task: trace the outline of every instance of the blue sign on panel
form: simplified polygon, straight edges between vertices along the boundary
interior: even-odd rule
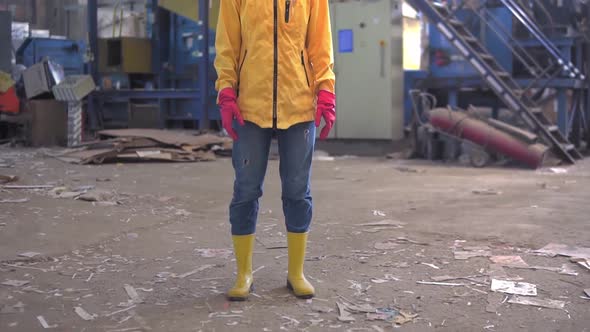
[[[346,30],[339,30],[338,33],[338,44],[339,52],[342,53],[352,53],[354,48],[353,34],[353,30],[348,29]]]

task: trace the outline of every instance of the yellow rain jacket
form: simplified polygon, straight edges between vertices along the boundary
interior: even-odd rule
[[[263,128],[271,128],[286,129],[295,124],[315,120],[315,101],[318,89],[334,92],[335,78],[333,71],[333,53],[328,0],[221,0],[216,36],[216,53],[215,66],[218,76],[216,87],[219,92],[228,87],[234,88],[238,94],[238,106],[245,120],[252,122]]]

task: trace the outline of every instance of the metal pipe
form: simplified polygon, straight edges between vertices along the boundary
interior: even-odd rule
[[[538,144],[529,145],[504,132],[492,127],[483,121],[471,118],[464,113],[463,113],[440,108],[429,111],[429,115],[430,123],[435,127],[453,136],[473,142],[484,148],[500,153],[525,164],[532,168],[538,168],[543,162],[548,148]]]
[[[202,41],[204,46],[203,54],[199,61],[198,74],[200,94],[201,110],[201,118],[199,122],[199,129],[209,129],[209,89],[208,85],[209,77],[209,0],[199,0],[199,12],[201,28],[201,32],[203,35]]]
[[[98,68],[97,68],[99,59],[98,48],[98,33],[97,4],[98,0],[88,0],[87,5],[88,36],[89,48],[91,56],[90,69],[90,73],[96,83],[98,80]]]
[[[98,37],[97,0],[87,0],[88,44],[90,59],[88,66],[90,74],[98,86],[98,79],[99,81],[98,72],[99,53],[98,50]],[[94,93],[90,93],[88,97],[88,114],[90,129],[93,130],[99,128],[101,121],[99,114],[97,111]]]

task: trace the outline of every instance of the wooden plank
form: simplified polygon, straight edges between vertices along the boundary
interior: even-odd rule
[[[230,138],[220,137],[216,135],[209,134],[199,135],[191,135],[186,133],[166,130],[150,129],[118,129],[116,130],[104,130],[99,132],[99,135],[106,137],[134,137],[147,138],[167,145],[179,147],[187,146],[191,146],[195,149],[201,149],[214,144],[221,145],[231,140]]]

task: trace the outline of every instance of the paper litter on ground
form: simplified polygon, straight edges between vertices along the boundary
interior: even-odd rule
[[[476,250],[472,251],[462,250],[458,250],[454,251],[454,258],[458,260],[468,260],[469,258],[480,257],[487,257],[492,256],[491,251],[487,250]]]
[[[540,249],[533,251],[536,253],[543,254],[551,256],[564,256],[576,258],[581,258],[590,259],[590,248],[586,247],[581,247],[571,246],[563,244],[550,243],[546,246]]]
[[[17,255],[20,257],[32,258],[43,254],[36,252],[24,252]]]
[[[57,324],[51,325],[49,325],[43,316],[38,316],[36,317],[39,322],[44,329],[52,329],[57,327]]]
[[[516,304],[527,305],[546,308],[555,309],[564,309],[565,305],[564,301],[545,299],[526,297],[516,295],[511,297],[508,301],[509,303]]]
[[[404,222],[387,219],[385,220],[379,221],[360,224],[357,224],[357,226],[364,227],[386,227],[403,228],[401,227],[408,224]]]
[[[582,267],[583,267],[588,270],[590,270],[590,259],[580,258],[572,258],[570,261],[577,264]]]
[[[24,280],[7,280],[1,283],[0,284],[5,286],[20,287],[28,284],[31,282]]]
[[[27,198],[24,198],[20,199],[4,199],[0,200],[0,203],[8,204],[12,204],[25,203],[29,202],[29,199]]]
[[[134,304],[142,303],[143,301],[140,297],[135,288],[130,285],[126,284],[125,283],[124,288],[125,290],[130,299],[130,302]]]
[[[342,322],[351,322],[355,321],[355,319],[349,311],[347,311],[347,309],[345,305],[339,302],[337,302],[338,311],[339,313],[338,320]]]
[[[74,309],[75,313],[81,318],[86,321],[90,321],[95,319],[96,318],[81,307],[77,306]]]
[[[490,259],[493,263],[503,266],[508,267],[529,267],[529,265],[520,257],[522,256],[491,256]]]
[[[492,291],[497,292],[517,295],[532,296],[536,296],[537,292],[536,285],[528,283],[522,282],[506,281],[504,280],[492,279],[491,288]]]

